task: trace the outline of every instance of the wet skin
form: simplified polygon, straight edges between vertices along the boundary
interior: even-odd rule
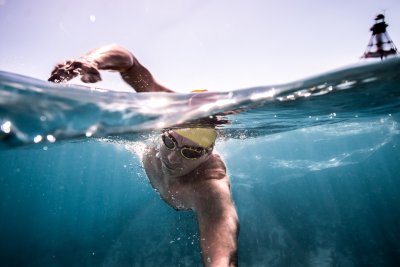
[[[201,182],[210,178],[206,173],[213,172],[212,177],[228,184],[229,187],[228,177],[226,175],[226,169],[224,164],[219,156],[211,151],[194,160],[182,157],[179,150],[169,150],[162,142],[160,137],[160,146],[158,150],[154,148],[149,148],[145,154],[143,159],[143,163],[147,174],[152,185],[160,194],[163,199],[175,209],[190,209],[194,207],[190,200],[196,192],[196,185]],[[186,146],[199,146],[198,144],[174,132],[169,132],[177,141],[179,147]]]
[[[200,232],[202,252],[204,261],[206,266],[235,266],[237,263],[236,249],[237,250],[238,217],[230,195],[230,186],[229,179],[226,173],[226,167],[220,156],[216,153],[212,151],[200,157],[199,159],[193,160],[183,158],[178,150],[168,150],[162,143],[159,149],[153,148],[149,148],[145,154],[143,160],[143,164],[147,175],[152,185],[159,193],[162,198],[171,206],[176,209],[192,209],[196,214]],[[178,147],[187,146],[200,146],[188,139],[174,132],[169,132],[177,141]]]

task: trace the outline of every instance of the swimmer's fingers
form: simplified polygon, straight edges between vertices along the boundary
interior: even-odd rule
[[[72,79],[80,74],[78,70],[76,68],[72,68],[71,65],[74,61],[69,60],[64,63],[58,64],[57,64],[51,73],[50,77],[49,77],[48,81],[56,83],[60,83],[68,81]]]
[[[69,60],[62,64],[58,64],[54,69],[51,74],[50,78],[48,80],[52,82],[59,83],[65,82],[71,80],[81,74],[81,80],[86,83],[94,83],[102,80],[99,71],[95,67],[90,64],[86,62],[78,61],[73,61]]]

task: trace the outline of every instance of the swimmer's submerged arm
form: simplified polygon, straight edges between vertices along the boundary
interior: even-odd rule
[[[194,210],[195,208],[200,234],[200,242],[203,260],[205,266],[237,266],[237,239],[239,227],[237,212],[231,199],[229,185],[226,180],[209,180],[197,190]]]

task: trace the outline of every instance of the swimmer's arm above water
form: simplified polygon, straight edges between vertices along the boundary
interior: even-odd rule
[[[136,92],[173,92],[173,91],[157,83],[150,72],[135,58],[133,54],[123,47],[116,45],[107,45],[89,52],[83,56],[75,60],[69,60],[63,63],[56,65],[51,74],[49,81],[59,83],[68,81],[80,75],[83,82],[90,83],[101,81],[99,70],[106,70],[119,71],[124,81],[134,88]]]

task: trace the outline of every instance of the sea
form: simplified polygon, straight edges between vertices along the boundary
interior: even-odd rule
[[[0,266],[122,266],[202,266],[196,217],[191,211],[176,211],[167,205],[149,183],[141,164],[141,156],[146,146],[159,144],[159,133],[164,129],[190,124],[212,124],[219,130],[215,149],[225,161],[231,182],[232,196],[239,215],[240,227],[238,242],[239,266],[304,267],[399,267],[400,261],[400,57],[381,61],[360,63],[285,84],[262,86],[225,92],[181,93],[135,93],[111,91],[93,86],[81,86],[70,84],[56,84],[0,70]]]

